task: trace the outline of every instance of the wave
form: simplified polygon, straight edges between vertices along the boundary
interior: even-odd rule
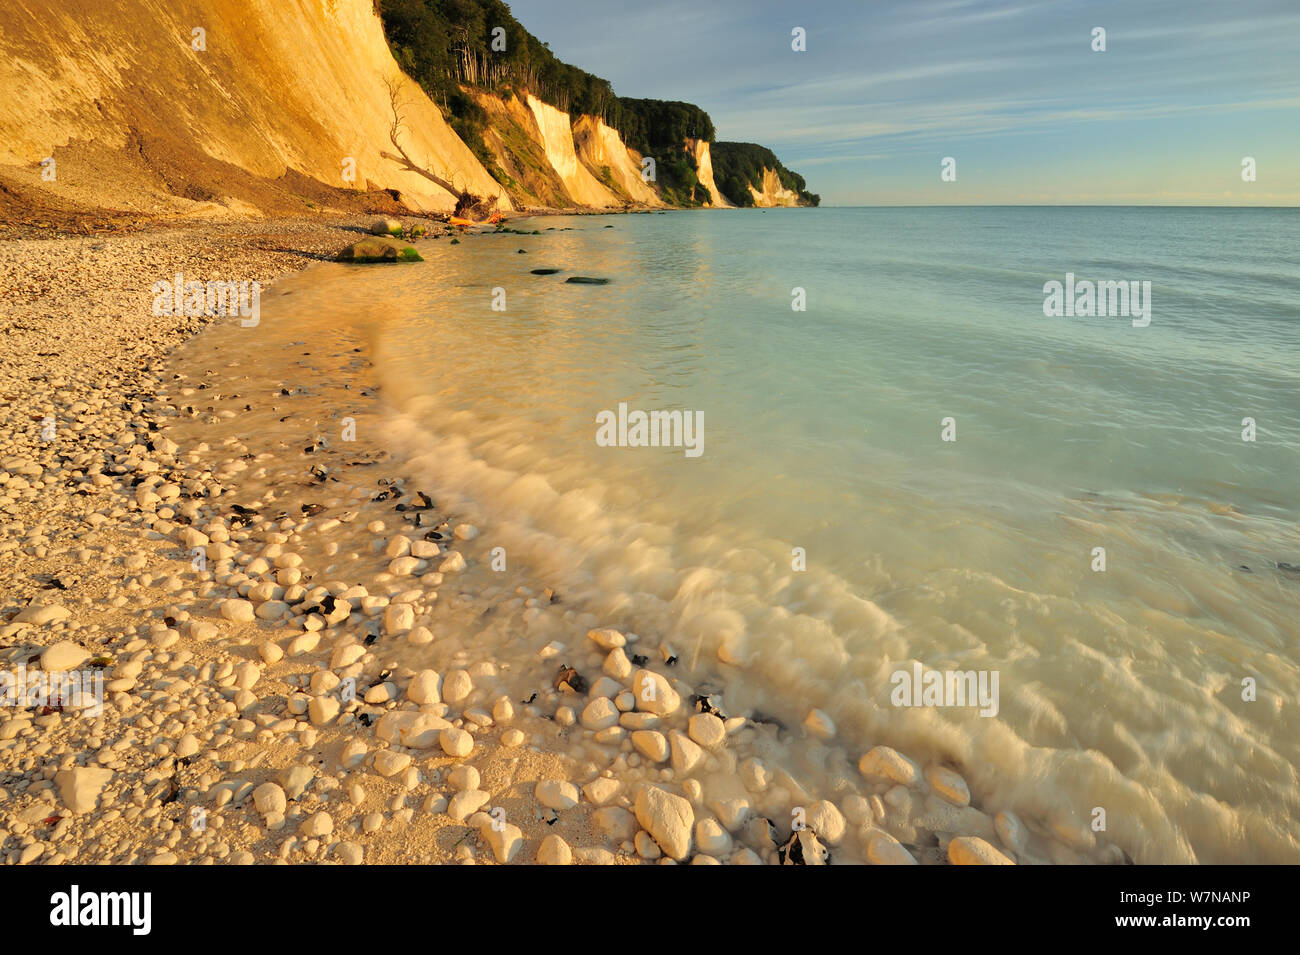
[[[1092,846],[1088,824],[1094,807],[1105,807],[1110,821],[1105,837],[1140,862],[1300,861],[1300,844],[1259,809],[1230,806],[1185,784],[1167,764],[1186,746],[1222,765],[1217,784],[1232,789],[1237,765],[1216,746],[1217,731],[1196,744],[1194,726],[1234,719],[1208,689],[1188,696],[1188,684],[1154,690],[1129,651],[1107,655],[1068,635],[1051,647],[1019,642],[1022,669],[1003,670],[1004,709],[1013,712],[1017,726],[965,712],[895,708],[888,703],[891,672],[918,662],[928,669],[978,669],[998,662],[974,620],[957,609],[969,588],[968,570],[935,575],[914,605],[929,606],[936,617],[922,626],[960,639],[913,641],[915,624],[902,621],[840,576],[817,569],[792,572],[790,542],[656,521],[632,508],[616,506],[618,473],[592,474],[563,491],[534,466],[542,455],[520,447],[510,425],[495,427],[464,411],[450,415],[428,396],[413,398],[391,423],[395,450],[407,456],[412,472],[439,489],[450,507],[491,528],[492,540],[528,571],[607,624],[670,644],[682,661],[683,679],[721,691],[730,711],[771,716],[796,728],[812,707],[828,713],[838,726],[837,750],[808,763],[795,744],[790,753],[827,788],[855,778],[854,762],[872,745],[890,744],[916,757],[959,765],[986,812],[1011,809],[1068,844]],[[1047,594],[1023,591],[992,575],[984,575],[980,587],[1052,618],[1054,631],[1095,630],[1106,611]],[[1079,727],[1060,709],[1059,695],[1042,682],[1065,668],[1091,687],[1099,718]],[[1104,718],[1114,698],[1131,699],[1126,718],[1145,710],[1162,715],[1157,723],[1185,726],[1186,738],[1154,749],[1147,728]],[[1256,742],[1255,759],[1272,779],[1289,776],[1291,810],[1299,808],[1285,757]],[[1226,728],[1228,739],[1249,736],[1252,728],[1237,723]]]

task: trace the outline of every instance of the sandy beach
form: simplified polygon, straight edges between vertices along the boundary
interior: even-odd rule
[[[215,335],[242,334],[236,318],[154,316],[147,291],[161,274],[260,280],[266,301],[285,293],[286,276],[345,247],[370,220],[159,227],[128,235],[9,242],[0,247],[0,284],[12,305],[4,372],[0,572],[8,582],[0,641],[5,670],[101,673],[104,707],[14,706],[0,719],[0,855],[9,863],[642,863],[732,864],[1121,862],[1123,854],[1079,834],[1037,831],[1007,811],[990,815],[954,768],[921,764],[884,746],[850,750],[836,742],[834,723],[815,709],[794,727],[729,712],[724,698],[680,679],[669,635],[624,633],[566,603],[564,594],[520,571],[494,583],[489,530],[439,506],[439,488],[419,486],[383,446],[382,383],[368,378],[363,338],[351,329],[313,339],[294,359],[249,345],[222,368],[202,363]],[[820,764],[816,786],[786,766]],[[248,427],[254,409],[283,427]],[[323,377],[305,366],[317,361],[341,373]]]

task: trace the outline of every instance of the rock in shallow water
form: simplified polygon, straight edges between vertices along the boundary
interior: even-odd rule
[[[969,805],[970,799],[970,792],[967,784],[963,778],[953,770],[939,766],[930,766],[925,773],[927,782],[937,795],[955,806],[962,807]]]
[[[669,744],[666,737],[662,733],[652,730],[636,730],[631,735],[631,741],[636,750],[654,762],[663,762],[668,759],[670,751]]]
[[[593,805],[602,806],[610,802],[621,788],[621,782],[616,779],[600,777],[583,786],[582,792]]]
[[[462,554],[453,550],[447,556],[439,565],[438,569],[438,573],[445,574],[454,574],[463,572],[466,568],[466,562]]]
[[[836,846],[843,838],[846,828],[846,820],[834,804],[822,799],[808,807],[806,819],[808,827],[816,833],[823,842],[829,846]]]
[[[826,713],[818,709],[811,709],[804,720],[804,727],[814,736],[820,739],[828,740],[834,737],[836,733],[836,728],[834,723]]]
[[[920,770],[911,760],[887,746],[876,746],[859,760],[859,771],[864,777],[871,778],[887,779],[905,786],[913,786],[920,780]]]
[[[719,749],[726,740],[726,731],[722,720],[710,713],[700,713],[691,717],[688,724],[688,734],[692,740],[707,749]]]
[[[424,260],[413,246],[388,236],[376,236],[360,240],[340,252],[337,257],[338,261],[358,263],[415,262]]]
[[[695,827],[695,838],[698,850],[715,857],[723,856],[731,847],[731,837],[716,819],[706,818],[698,821]]]
[[[680,705],[680,695],[671,687],[666,678],[652,671],[643,669],[637,671],[633,678],[633,692],[636,698],[637,709],[660,716],[664,716],[676,711]]]
[[[419,671],[411,680],[407,689],[407,698],[418,704],[436,704],[441,702],[439,687],[441,677],[436,671],[429,669]]]
[[[384,619],[386,635],[398,635],[408,632],[414,625],[415,618],[414,609],[407,603],[391,604],[385,611]]]
[[[673,731],[670,736],[672,767],[679,776],[689,773],[699,764],[703,757],[703,750],[685,735],[677,731]]]
[[[955,865],[1015,865],[1012,860],[981,838],[972,836],[960,836],[952,840],[948,846],[948,858]]]
[[[449,672],[444,679],[441,694],[444,701],[452,704],[460,702],[469,696],[473,689],[473,682],[467,671],[460,669],[456,669]]]
[[[994,818],[995,829],[999,837],[1008,848],[1017,853],[1023,853],[1028,840],[1028,834],[1023,824],[1012,811],[1001,811]]]
[[[685,859],[691,848],[694,811],[687,800],[654,786],[647,785],[638,793],[635,804],[636,819],[651,836],[665,854],[679,861]]]
[[[867,841],[867,853],[869,861],[877,865],[916,865],[917,861],[907,849],[892,836],[882,830],[874,830]]]
[[[588,631],[587,636],[600,647],[607,651],[626,646],[626,637],[619,631],[612,628],[595,628]]]
[[[608,697],[598,696],[589,703],[584,709],[581,716],[581,722],[584,728],[594,731],[602,730],[615,725],[619,718],[619,711],[613,702]]]

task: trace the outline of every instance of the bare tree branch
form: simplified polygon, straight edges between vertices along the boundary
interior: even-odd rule
[[[399,151],[397,155],[381,150],[381,157],[398,163],[406,170],[417,174],[431,181],[460,200],[466,193],[455,183],[415,163],[400,142],[401,133],[404,127],[399,96],[403,78],[399,76],[384,81],[388,90],[392,115],[389,131],[390,142]]]
[[[456,198],[453,215],[478,221],[489,218],[496,201],[491,197],[481,197],[459,186],[453,172],[453,179],[449,180],[414,162],[401,143],[401,135],[404,125],[399,94],[404,77],[399,76],[384,81],[388,90],[392,115],[389,131],[390,142],[398,151],[397,155],[382,150],[380,156],[397,163],[405,169],[429,180]]]

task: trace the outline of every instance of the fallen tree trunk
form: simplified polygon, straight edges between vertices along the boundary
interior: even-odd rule
[[[389,139],[398,154],[381,151],[381,157],[397,163],[404,169],[421,176],[437,185],[456,199],[454,215],[463,218],[481,221],[487,218],[493,210],[495,198],[477,196],[441,175],[416,163],[401,144],[401,133],[404,127],[399,96],[402,79],[385,80],[389,94],[392,119],[389,130]]]

